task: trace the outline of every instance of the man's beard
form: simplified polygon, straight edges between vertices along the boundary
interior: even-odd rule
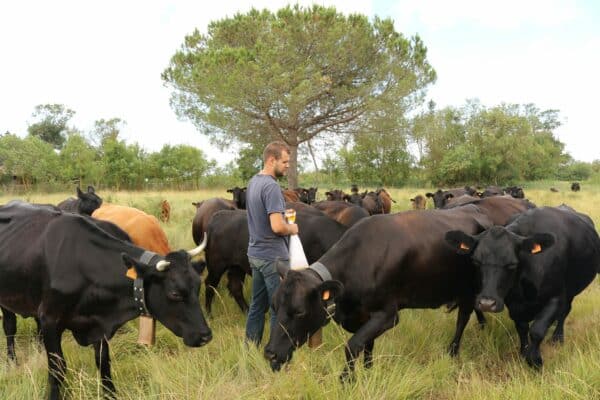
[[[285,173],[284,171],[277,170],[273,171],[275,172],[275,177],[278,178],[282,177],[286,174]]]

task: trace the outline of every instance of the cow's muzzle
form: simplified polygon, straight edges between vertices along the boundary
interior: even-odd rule
[[[212,339],[212,334],[213,333],[209,332],[204,334],[196,335],[193,337],[184,337],[184,343],[186,346],[193,347],[200,347],[205,345],[211,341]]]
[[[495,299],[488,297],[480,297],[477,301],[477,307],[480,311],[487,312],[498,312],[502,311],[503,305],[498,303]]]

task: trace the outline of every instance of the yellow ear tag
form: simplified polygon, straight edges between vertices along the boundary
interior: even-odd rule
[[[131,267],[127,269],[126,275],[127,277],[133,280],[137,279],[137,273],[135,269],[136,268]]]
[[[461,242],[459,246],[460,249],[465,250],[470,250],[470,247],[465,244]]]
[[[535,243],[532,248],[531,251],[532,254],[534,254],[538,253],[542,251],[540,244],[536,243]]]
[[[330,292],[329,290],[325,290],[322,294],[322,299],[326,301],[329,300],[330,296]]]

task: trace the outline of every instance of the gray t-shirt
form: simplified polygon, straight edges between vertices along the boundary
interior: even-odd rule
[[[289,260],[288,240],[288,236],[280,236],[272,232],[269,215],[276,212],[284,214],[285,210],[285,201],[280,187],[276,181],[272,176],[268,175],[257,174],[250,181],[247,187],[246,194],[246,206],[248,218],[249,239],[248,252],[248,256],[266,260],[274,261],[278,259],[285,260]]]

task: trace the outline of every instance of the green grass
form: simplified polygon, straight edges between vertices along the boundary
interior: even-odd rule
[[[399,324],[376,341],[373,368],[367,371],[359,362],[355,381],[343,386],[337,378],[344,365],[343,347],[350,334],[331,322],[324,330],[324,344],[318,349],[301,348],[295,352],[294,359],[279,373],[272,373],[260,350],[243,344],[245,319],[222,283],[213,306],[213,316],[208,319],[215,338],[207,346],[197,349],[185,347],[180,339],[160,325],[157,332],[157,344],[150,348],[137,346],[137,320],[127,323],[110,342],[114,381],[121,399],[338,399],[544,399],[600,399],[600,278],[574,300],[573,309],[565,325],[565,345],[543,344],[544,369],[539,374],[527,367],[518,355],[518,338],[507,314],[487,314],[488,325],[481,331],[473,319],[465,330],[460,356],[454,360],[445,353],[454,331],[456,313],[447,313],[442,310],[405,310],[401,312]],[[43,398],[46,394],[47,365],[45,352],[36,344],[34,320],[18,318],[17,365],[7,362],[5,341],[0,339],[0,399],[24,399]],[[191,234],[191,222],[196,210],[190,202],[217,196],[230,198],[224,189],[196,192],[100,192],[105,201],[135,206],[156,215],[160,200],[168,199],[171,204],[171,222],[162,224],[173,248],[190,248],[194,246]],[[62,346],[68,365],[66,388],[72,399],[101,399],[101,390],[91,347],[83,348],[76,344],[70,333],[65,333]],[[600,221],[600,187],[582,183],[583,192],[571,193],[566,182],[525,185],[526,196],[539,206],[565,203],[591,216],[599,227]],[[410,198],[431,188],[389,189],[395,201],[393,212],[410,209]],[[49,195],[32,194],[21,198],[33,202],[57,203],[71,194],[61,193]],[[550,185],[559,188],[559,193],[549,192]],[[0,204],[13,198],[0,196]],[[247,283],[245,292],[248,299],[250,290]],[[269,339],[266,332],[263,344]]]

